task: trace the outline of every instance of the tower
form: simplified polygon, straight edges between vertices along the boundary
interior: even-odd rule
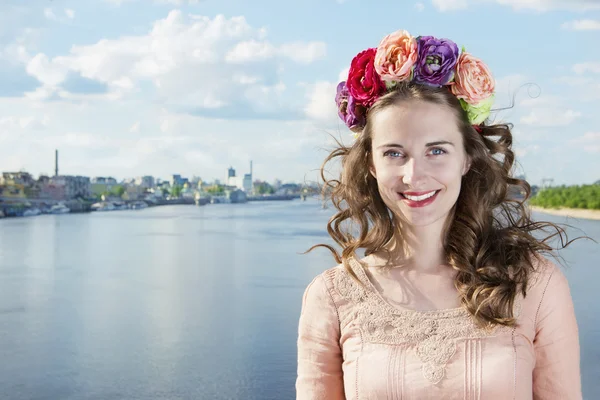
[[[232,167],[231,166],[228,170],[227,181],[226,179],[226,184],[230,186],[234,186],[235,185],[236,177],[236,172],[234,168]]]
[[[58,151],[59,150],[55,149],[55,176],[58,176],[59,171],[58,162]]]

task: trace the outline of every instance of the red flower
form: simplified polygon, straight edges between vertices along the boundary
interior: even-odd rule
[[[347,87],[350,94],[359,104],[369,107],[385,92],[386,86],[376,71],[374,64],[374,60],[377,48],[371,48],[361,52],[355,56],[351,63],[347,83]]]

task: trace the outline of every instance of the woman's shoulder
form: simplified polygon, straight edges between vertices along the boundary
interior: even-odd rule
[[[533,268],[528,285],[528,291],[543,291],[548,284],[550,280],[567,280],[563,272],[556,262],[553,261],[541,254],[537,253],[532,255],[531,259]]]
[[[540,254],[535,254],[532,258],[532,263],[533,269],[531,273],[527,284],[525,297],[523,303],[529,313],[535,314],[535,320],[543,302],[547,301],[551,297],[570,298],[570,293],[568,281],[564,273],[558,264],[550,259]]]
[[[362,264],[363,260],[359,260],[352,257],[343,262],[327,269],[315,276],[308,287],[319,287],[323,290],[326,290],[332,297],[336,301],[344,298],[350,300],[362,301],[366,295],[365,291],[365,287],[368,283],[368,279],[366,275]]]
[[[326,280],[334,279],[336,277],[348,273],[348,269],[356,272],[361,267],[362,259],[360,260],[354,257],[351,257],[341,262],[324,270],[315,276],[314,279],[322,278]]]

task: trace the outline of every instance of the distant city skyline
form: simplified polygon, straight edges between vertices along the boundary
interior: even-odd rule
[[[277,178],[292,182],[318,181],[318,169],[333,144],[330,133],[349,145],[353,137],[338,118],[334,100],[336,84],[346,78],[351,58],[364,49],[376,46],[384,35],[403,28],[415,35],[432,35],[451,39],[488,64],[497,81],[493,120],[514,123],[514,145],[518,164],[516,175],[525,174],[531,184],[540,185],[544,179],[553,178],[555,185],[593,183],[600,178],[600,115],[595,108],[600,98],[600,55],[580,49],[596,49],[600,30],[600,3],[583,0],[556,1],[506,0],[428,0],[405,2],[382,0],[374,4],[352,0],[313,0],[293,3],[293,19],[288,3],[270,0],[257,4],[235,0],[220,2],[176,0],[60,0],[2,0],[0,7],[0,170],[53,174],[55,148],[61,149],[61,173],[88,176],[113,176],[119,179],[144,175],[164,177],[174,173],[220,179],[231,164],[241,172],[254,159],[254,175],[269,183]],[[377,12],[378,18],[363,18]]]
[[[86,176],[91,179],[102,178],[113,178],[118,182],[146,177],[150,177],[164,181],[172,180],[174,176],[187,178],[191,177],[191,180],[198,178],[205,182],[223,182],[228,185],[229,178],[236,178],[244,180],[251,179],[250,182],[254,182],[253,165],[253,160],[250,160],[248,172],[242,170],[242,175],[238,174],[238,169],[231,165],[225,169],[224,176],[227,175],[225,178],[221,177],[205,178],[198,174],[186,174],[179,172],[175,172],[166,175],[167,177],[144,174],[133,176],[125,176],[121,177],[112,175],[87,175],[79,173],[68,174],[61,171],[60,166],[60,154],[59,149],[54,149],[54,173],[49,173],[41,172],[35,173],[24,168],[18,170],[4,171],[0,170],[0,174],[3,172],[26,172],[36,177],[45,176],[49,177],[62,175],[71,176]],[[262,179],[256,179],[259,181],[273,182],[282,181],[280,178],[276,177],[270,181]],[[238,185],[241,183],[237,182],[233,185]]]

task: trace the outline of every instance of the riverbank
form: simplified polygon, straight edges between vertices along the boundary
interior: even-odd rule
[[[87,213],[94,211],[112,211],[132,209],[136,210],[151,207],[167,205],[195,205],[194,199],[187,198],[167,199],[123,201],[108,201],[94,202],[90,200],[66,200],[62,201],[42,199],[21,199],[0,203],[0,218],[9,217],[16,217],[35,216],[45,214]]]
[[[553,215],[564,216],[575,218],[596,220],[600,220],[600,210],[580,209],[562,208],[558,209],[544,208],[537,206],[531,206],[531,210],[534,211]]]
[[[136,210],[151,207],[169,205],[192,205],[203,206],[208,204],[227,203],[240,203],[262,201],[288,201],[302,198],[305,201],[307,196],[295,195],[264,195],[243,197],[241,200],[233,201],[229,198],[225,196],[215,196],[201,197],[196,199],[188,198],[167,199],[103,201],[97,202],[90,200],[69,200],[61,201],[42,199],[12,199],[8,202],[0,198],[0,218],[9,217],[19,217],[46,214],[85,213],[95,211],[114,211],[132,209]],[[56,209],[59,205],[61,209]]]

